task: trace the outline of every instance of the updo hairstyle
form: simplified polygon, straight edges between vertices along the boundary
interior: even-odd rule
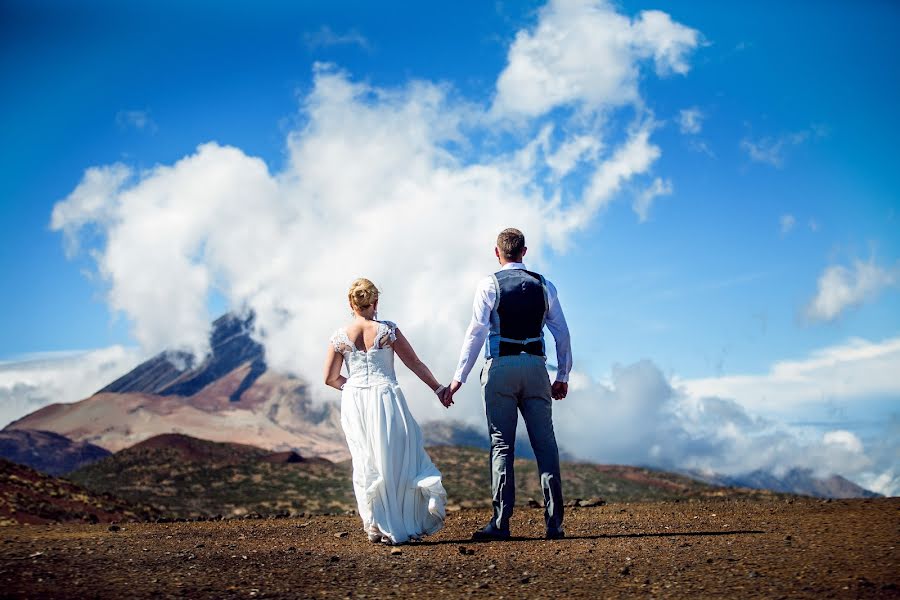
[[[348,293],[348,297],[351,307],[358,312],[363,312],[377,302],[379,297],[379,291],[375,285],[369,280],[364,278],[358,278],[351,285]]]

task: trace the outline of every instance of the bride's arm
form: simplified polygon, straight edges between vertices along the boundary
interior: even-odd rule
[[[343,359],[342,355],[335,351],[334,345],[329,344],[324,369],[324,380],[325,384],[336,389],[341,390],[347,379],[341,373],[343,363]]]
[[[429,368],[419,359],[411,345],[399,329],[395,329],[396,339],[393,343],[392,346],[396,354],[406,366],[435,392],[441,385],[435,378]]]

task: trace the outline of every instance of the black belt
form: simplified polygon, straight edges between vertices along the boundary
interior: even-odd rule
[[[544,357],[544,349],[541,341],[536,341],[523,344],[519,342],[512,342],[500,341],[498,349],[499,356],[510,356],[517,355],[524,353],[537,356]]]

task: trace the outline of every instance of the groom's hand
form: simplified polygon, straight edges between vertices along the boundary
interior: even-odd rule
[[[568,388],[568,384],[564,382],[557,381],[552,384],[551,391],[551,395],[553,399],[558,400],[564,399],[567,395]]]

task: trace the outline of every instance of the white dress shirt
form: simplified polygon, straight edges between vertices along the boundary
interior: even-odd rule
[[[478,355],[490,331],[490,317],[497,299],[497,294],[492,277],[487,277],[478,284],[474,298],[472,319],[467,329],[454,379],[464,383],[475,363]],[[548,309],[545,322],[555,341],[558,367],[555,380],[566,383],[572,367],[571,341],[568,327],[560,304],[555,286],[545,278],[548,292]],[[514,269],[525,269],[524,263],[511,262],[502,266],[501,270]]]

